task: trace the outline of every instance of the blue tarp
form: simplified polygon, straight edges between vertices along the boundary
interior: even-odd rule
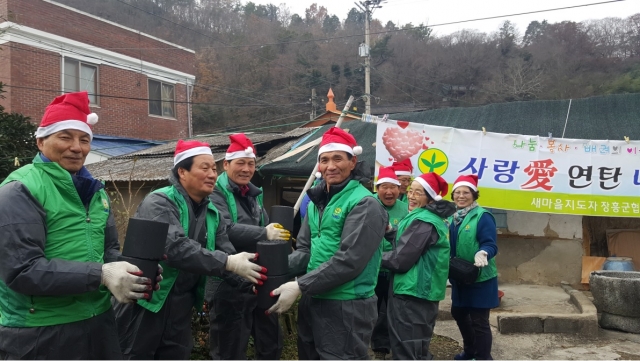
[[[131,138],[118,137],[114,136],[98,135],[94,134],[91,144],[91,150],[97,152],[113,157],[122,155],[142,150],[159,145],[163,144],[166,142],[158,141],[154,141]]]

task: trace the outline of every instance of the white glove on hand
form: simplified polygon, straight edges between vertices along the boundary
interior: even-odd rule
[[[291,236],[289,231],[283,228],[282,224],[276,223],[271,223],[265,227],[267,234],[267,240],[281,240],[288,241]]]
[[[266,269],[249,261],[257,258],[255,253],[242,252],[234,255],[230,255],[227,257],[226,270],[234,273],[254,283],[259,283],[258,280],[266,279],[266,276],[262,275],[260,272],[266,273]]]
[[[102,267],[102,284],[107,287],[119,303],[130,303],[145,297],[145,291],[151,290],[151,281],[147,278],[134,275],[133,273],[141,273],[141,269],[130,263],[122,261],[104,264]]]
[[[475,254],[474,259],[474,265],[477,267],[484,267],[488,265],[488,261],[487,258],[488,254],[486,251],[480,250]]]
[[[292,305],[301,293],[299,286],[297,281],[292,281],[284,284],[272,291],[271,294],[272,297],[279,295],[277,302],[270,308],[267,311],[268,314],[275,312],[279,314],[286,312]]]

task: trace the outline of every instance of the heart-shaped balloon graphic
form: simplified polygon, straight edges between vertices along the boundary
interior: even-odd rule
[[[633,152],[633,148],[627,148],[628,153],[632,153]]]
[[[403,129],[407,129],[406,128],[409,124],[409,122],[405,121],[396,121],[397,125]]]
[[[419,132],[415,132],[410,130],[405,130],[395,127],[390,127],[385,130],[382,137],[384,146],[392,157],[399,162],[411,157],[419,152],[422,147],[422,136]]]

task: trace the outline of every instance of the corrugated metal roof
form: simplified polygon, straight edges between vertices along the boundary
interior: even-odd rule
[[[294,138],[296,138],[314,129],[306,128],[297,128],[285,133],[245,133],[252,141],[256,145],[276,140]],[[144,155],[174,154],[177,141],[172,141],[165,144],[126,155],[129,157]],[[208,143],[214,151],[218,148],[223,148],[226,150],[229,144],[229,139],[228,135],[218,135],[206,136],[207,135],[191,138],[196,140]]]
[[[119,137],[112,136],[98,135],[97,134],[92,137],[91,148],[92,151],[101,153],[111,157],[118,156],[134,152],[140,151],[163,144],[165,142],[144,140],[140,139]]]
[[[154,181],[167,179],[170,171],[173,166],[173,155],[177,141],[174,141],[147,149],[87,165],[87,169],[95,178],[105,181]],[[314,128],[297,128],[291,131],[283,133],[248,134],[256,146],[274,141],[286,141],[284,145],[279,144],[271,149],[261,149],[267,154],[257,160],[259,165],[267,159],[274,159],[278,156],[287,152],[303,136],[315,130]],[[193,138],[210,144],[213,151],[214,158],[216,162],[223,160],[229,143],[228,135],[221,136],[201,137]],[[275,150],[279,152],[277,156],[271,156],[271,152]]]
[[[173,156],[162,156],[158,157],[143,157],[111,158],[107,160],[87,165],[86,167],[94,178],[104,181],[154,181],[167,179],[173,166]],[[224,159],[225,153],[214,153],[214,158],[216,162]]]

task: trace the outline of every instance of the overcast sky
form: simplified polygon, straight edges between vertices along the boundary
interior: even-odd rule
[[[530,22],[536,20],[541,21],[546,19],[550,23],[568,20],[577,22],[590,19],[598,19],[608,17],[620,17],[624,18],[640,12],[640,0],[628,0],[569,9],[546,12],[528,15],[512,16],[498,19],[474,21],[461,24],[437,26],[437,24],[534,11],[602,2],[607,0],[538,0],[534,1],[516,0],[386,0],[380,9],[375,10],[373,17],[382,21],[383,25],[390,20],[397,24],[405,24],[410,22],[415,25],[422,23],[426,25],[434,26],[434,32],[439,35],[448,34],[463,29],[475,29],[489,33],[497,30],[502,22],[507,19],[515,23],[522,36]],[[292,14],[297,13],[304,18],[304,10],[311,4],[315,2],[320,6],[325,6],[331,15],[336,15],[343,21],[351,8],[355,7],[353,0],[297,0],[277,1],[253,0],[254,3],[265,4],[270,3],[277,4],[283,2],[290,8]]]

